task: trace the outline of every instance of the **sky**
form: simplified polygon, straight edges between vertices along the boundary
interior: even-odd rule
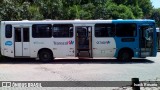
[[[154,7],[155,8],[160,8],[160,0],[151,0],[152,4]]]

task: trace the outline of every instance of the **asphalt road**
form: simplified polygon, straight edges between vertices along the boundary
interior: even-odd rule
[[[134,59],[131,61],[123,62],[116,59],[111,58],[103,59],[75,59],[56,59],[55,61],[48,63],[43,63],[39,61],[37,61],[33,59],[11,59],[1,60],[0,63],[0,81],[131,81],[131,78],[139,78],[140,81],[160,81],[160,53],[158,53],[157,57],[149,57],[145,59]],[[86,90],[86,88],[82,88],[79,90]],[[71,89],[78,90],[80,89],[73,88]],[[89,90],[93,90],[93,88],[88,88]],[[98,89],[94,88],[94,89],[99,90],[103,89],[104,88]],[[59,90],[63,90],[62,88]]]

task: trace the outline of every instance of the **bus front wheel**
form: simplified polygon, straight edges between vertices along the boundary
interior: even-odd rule
[[[53,55],[51,51],[49,50],[41,50],[39,53],[39,57],[40,61],[45,62],[49,62],[53,60]]]
[[[132,53],[128,50],[121,50],[118,55],[118,60],[127,61],[131,60],[132,58]]]

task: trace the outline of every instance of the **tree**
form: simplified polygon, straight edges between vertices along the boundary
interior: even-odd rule
[[[30,16],[29,20],[40,20],[44,18],[42,14],[41,15],[40,11],[39,7],[38,7],[34,5],[30,5],[28,8],[28,11],[30,12],[28,12]]]
[[[160,8],[158,9],[153,9],[151,17],[153,19],[156,21],[158,27],[160,27]]]
[[[106,7],[102,5],[99,5],[95,8],[93,16],[95,20],[96,19],[107,19],[108,17],[108,15]]]
[[[142,10],[143,14],[143,18],[150,18],[153,8],[152,4],[150,0],[138,0],[138,4],[139,6]]]
[[[51,0],[37,0],[33,3],[35,3],[38,8],[39,6],[39,10],[41,11],[39,11],[42,15],[44,18],[45,19],[62,19],[63,15],[63,5],[62,0],[54,0],[54,2]]]
[[[18,13],[17,14],[18,10],[15,4],[14,3],[7,0],[3,1],[0,5],[0,16],[2,20],[7,20],[5,21],[12,20],[16,20],[19,18],[17,17]]]
[[[69,6],[68,15],[69,19],[80,19],[80,13],[81,9],[79,5],[74,5],[70,7]]]
[[[116,3],[118,5],[122,4],[125,5],[126,4],[128,0],[112,0],[112,2]],[[129,0],[129,1],[130,1],[131,0]]]
[[[132,11],[133,14],[136,19],[140,19],[143,18],[143,13],[141,8],[137,5],[135,6],[128,6]]]
[[[19,20],[26,20],[31,19],[30,13],[29,10],[30,3],[26,2],[23,3],[23,4],[18,7],[18,13],[17,11],[19,18]]]
[[[107,10],[110,15],[111,18],[112,16],[112,19],[134,19],[135,18],[131,10],[131,9],[124,5],[120,4],[121,5],[112,4],[108,6],[107,9]]]
[[[0,3],[0,19],[3,20],[18,20],[27,19],[31,20],[42,19],[54,19],[58,20],[65,19],[119,19],[117,18],[126,19],[131,19],[138,18],[136,19],[143,18],[150,18],[152,14],[153,7],[150,0],[1,0]]]
[[[94,13],[95,5],[94,7],[93,3],[87,3],[89,4],[85,4],[81,6],[82,8],[80,18],[83,19],[90,19],[94,18]]]

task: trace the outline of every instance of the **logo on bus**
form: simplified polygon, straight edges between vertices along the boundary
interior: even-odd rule
[[[62,42],[58,42],[54,41],[54,43],[53,41],[54,45],[73,45],[74,43],[74,41],[70,40],[71,41]]]
[[[71,40],[69,41],[68,42],[69,45],[73,45],[74,43],[75,42]]]
[[[12,42],[10,41],[6,41],[5,44],[7,46],[11,46],[12,44]]]
[[[95,43],[100,44],[110,44],[110,41],[98,41]]]

